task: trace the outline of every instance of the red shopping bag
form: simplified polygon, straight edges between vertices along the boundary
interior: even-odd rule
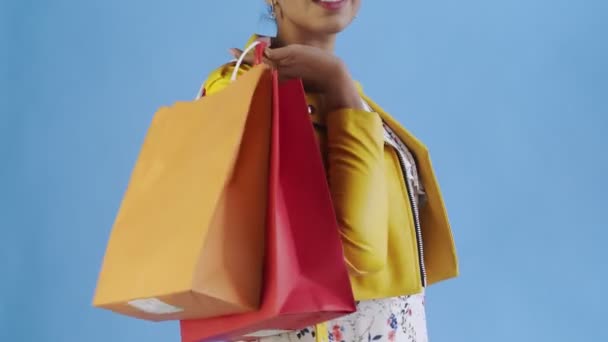
[[[181,321],[182,342],[247,340],[284,331],[296,330],[355,312],[354,299],[345,263],[337,224],[324,169],[307,108],[303,87],[300,80],[293,80],[279,85],[275,71],[274,75],[272,132],[267,239],[263,298],[260,310],[250,313],[207,319]]]

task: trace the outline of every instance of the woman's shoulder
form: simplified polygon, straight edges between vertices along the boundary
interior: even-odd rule
[[[208,76],[202,87],[202,95],[208,95],[217,92],[223,89],[231,83],[231,78],[235,68],[237,60],[233,60],[213,70]],[[270,38],[259,34],[252,34],[244,47],[247,47],[257,40],[263,40],[269,42]],[[237,76],[239,76],[251,69],[250,65],[243,63],[237,72]]]
[[[226,87],[231,83],[231,79],[233,74],[236,67],[236,61],[231,61],[212,70],[208,75],[202,86],[201,93],[203,95],[209,95],[220,91]],[[252,68],[246,64],[241,64],[237,72],[237,76],[240,76]]]

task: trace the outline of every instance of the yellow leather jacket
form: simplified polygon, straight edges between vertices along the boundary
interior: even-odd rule
[[[326,167],[333,201],[340,226],[345,258],[351,272],[351,282],[357,300],[385,298],[418,293],[422,290],[422,277],[413,215],[399,159],[396,151],[384,141],[383,122],[387,124],[409,148],[416,159],[418,169],[427,197],[427,203],[420,210],[424,255],[428,285],[458,276],[458,264],[454,242],[444,203],[433,169],[427,148],[416,138],[362,92],[359,86],[362,98],[371,106],[373,112],[350,109],[342,109],[327,114],[317,110],[311,114]],[[218,92],[230,83],[230,78],[234,65],[228,64],[212,72],[204,84],[206,95]],[[320,108],[318,98],[313,94],[307,94],[309,104],[314,108]],[[245,65],[238,71],[242,74],[250,68]]]

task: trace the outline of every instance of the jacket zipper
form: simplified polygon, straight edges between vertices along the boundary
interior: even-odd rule
[[[391,145],[396,151],[402,171],[406,188],[408,195],[411,209],[413,215],[416,234],[417,249],[419,260],[419,267],[420,269],[422,286],[426,288],[427,282],[427,275],[424,260],[424,252],[421,226],[417,202],[415,200],[415,194],[408,179],[407,173],[407,169],[405,165],[405,158],[399,147],[391,141]]]
[[[396,151],[401,168],[406,189],[409,198],[410,206],[414,219],[417,249],[419,260],[419,268],[420,270],[422,287],[426,287],[427,283],[427,274],[424,259],[424,251],[421,226],[417,202],[414,200],[416,195],[411,187],[407,174],[407,169],[405,163],[405,157],[398,144],[393,137],[392,132],[387,132],[387,128],[384,126],[385,133],[385,137],[388,133],[388,139],[385,139]],[[374,111],[366,101],[362,99],[362,103],[368,113]]]

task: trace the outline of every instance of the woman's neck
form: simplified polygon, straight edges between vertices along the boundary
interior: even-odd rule
[[[295,44],[313,46],[324,50],[333,53],[335,45],[336,35],[322,35],[322,36],[310,34],[287,26],[279,28],[276,38],[273,39],[272,44],[273,47],[280,47]]]

